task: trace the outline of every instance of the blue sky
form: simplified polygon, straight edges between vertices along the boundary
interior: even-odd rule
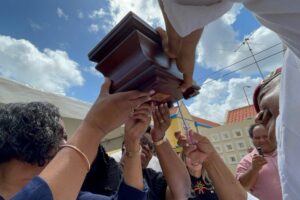
[[[84,101],[93,102],[97,95],[103,79],[102,75],[93,70],[94,64],[88,60],[87,54],[128,11],[133,11],[154,27],[164,25],[156,0],[150,0],[146,2],[141,0],[90,0],[86,1],[80,0],[46,0],[42,1],[36,0],[19,1],[13,0],[2,0],[0,4],[0,76],[18,81],[38,89],[70,96]],[[245,100],[240,88],[245,85],[251,86],[248,92],[250,97],[255,86],[260,79],[255,65],[222,77],[225,74],[252,63],[251,59],[212,75],[209,75],[225,67],[250,55],[248,50],[244,45],[236,52],[234,52],[246,36],[251,35],[250,44],[254,52],[258,52],[280,41],[275,35],[260,25],[254,17],[244,8],[240,5],[236,5],[229,13],[207,27],[198,48],[195,74],[194,78],[201,86],[205,81],[207,86],[203,86],[201,93],[198,97],[185,102],[189,107],[190,111],[199,116],[222,123],[222,116],[216,111],[221,109],[226,110],[245,105]],[[262,68],[265,75],[281,64],[281,55],[261,62]],[[256,56],[262,58],[280,51],[280,45],[268,51]]]

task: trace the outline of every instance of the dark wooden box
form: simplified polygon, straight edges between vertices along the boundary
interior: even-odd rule
[[[96,67],[98,71],[102,72],[104,76],[109,77],[113,82],[111,89],[111,93],[133,90],[148,91],[152,89],[156,91],[154,98],[154,100],[161,102],[173,102],[183,98],[189,98],[198,94],[200,88],[196,85],[187,90],[185,94],[182,93],[179,87],[183,80],[183,75],[178,70],[174,60],[170,59],[164,54],[159,36],[154,29],[143,21],[137,16],[130,11],[112,30],[88,55],[90,60],[98,63]]]

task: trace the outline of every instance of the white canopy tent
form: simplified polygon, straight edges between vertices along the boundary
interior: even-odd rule
[[[18,83],[18,82],[0,77],[0,103],[4,104],[6,103],[23,102],[42,101],[51,103],[57,106],[60,110],[60,112],[66,127],[68,135],[72,135],[90,108],[92,104],[85,102],[81,101],[73,98],[57,94],[55,94],[35,89],[29,86]],[[104,138],[103,144],[106,148],[107,152],[108,151],[120,148],[123,138],[124,127],[120,127],[109,134]]]

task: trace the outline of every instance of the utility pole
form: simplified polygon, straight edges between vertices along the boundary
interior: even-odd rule
[[[254,60],[258,70],[260,74],[262,79],[264,79],[264,77],[260,67],[259,66],[257,61],[250,46],[248,40],[249,42],[249,38],[245,38],[245,39],[243,43],[243,44],[247,44],[249,50]],[[248,103],[249,105],[249,102]]]
[[[250,105],[247,94],[246,93],[245,88],[252,88],[249,86],[243,86],[244,95],[245,95],[248,105],[249,107]]]

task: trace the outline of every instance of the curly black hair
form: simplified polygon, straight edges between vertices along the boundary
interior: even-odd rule
[[[57,107],[49,103],[41,102],[33,102],[29,103],[11,103],[0,106],[0,164],[12,160],[10,159],[15,159],[32,164],[36,164],[40,166],[44,166],[46,162],[53,158],[59,148],[59,146],[64,136],[64,129],[60,122],[61,118]]]

